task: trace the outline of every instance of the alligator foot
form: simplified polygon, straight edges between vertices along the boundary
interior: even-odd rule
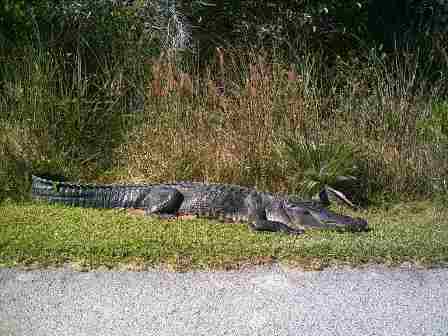
[[[280,232],[288,234],[297,235],[303,234],[305,231],[301,229],[292,228],[280,222],[261,219],[257,219],[255,223],[249,223],[249,228],[256,232],[261,231]]]
[[[157,186],[152,188],[150,192],[146,196],[143,201],[143,205],[145,209],[147,215],[156,214],[175,214],[178,210],[183,201],[184,197],[177,189],[169,187],[163,186]]]

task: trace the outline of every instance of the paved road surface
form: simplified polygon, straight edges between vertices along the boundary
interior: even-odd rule
[[[392,336],[415,335],[448,336],[448,268],[424,270],[412,268],[389,269],[377,266],[361,270],[343,269],[332,269],[319,272],[304,272],[275,265],[270,267],[260,267],[249,270],[226,272],[171,273],[158,271],[140,272],[124,272],[108,271],[78,272],[68,269],[33,271],[23,271],[15,269],[0,269],[0,336],[51,336],[178,335],[304,335],[344,335],[383,335]]]

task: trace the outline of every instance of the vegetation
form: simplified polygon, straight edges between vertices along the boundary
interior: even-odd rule
[[[407,262],[427,266],[447,265],[448,259],[448,225],[446,221],[446,209],[436,208],[429,203],[418,202],[386,209],[373,208],[363,214],[369,221],[372,231],[363,233],[344,233],[317,231],[298,236],[289,236],[278,233],[252,233],[245,224],[230,225],[204,220],[188,220],[163,221],[128,215],[115,210],[82,209],[43,205],[6,203],[0,209],[1,220],[0,229],[0,266],[24,265],[30,267],[43,266],[55,266],[67,263],[81,270],[102,267],[143,270],[149,267],[160,266],[173,270],[181,270],[217,268],[231,269],[250,264],[264,264],[276,261],[312,269],[317,269],[336,264],[360,265],[368,263],[385,263],[391,265]]]
[[[56,175],[75,180],[107,182],[194,180],[234,183],[271,191],[313,196],[324,185],[344,193],[353,203],[363,206],[393,201],[446,198],[448,157],[448,109],[447,88],[448,58],[445,1],[402,1],[404,8],[391,1],[285,1],[281,3],[269,1],[78,1],[6,1],[0,7],[0,199],[26,200],[29,196],[30,174]],[[0,210],[21,222],[28,220],[31,212],[53,211],[43,207],[23,206],[28,215],[19,220],[16,206],[5,205]],[[352,236],[347,244],[371,248],[369,238],[361,243]],[[1,230],[13,230],[9,218]],[[5,260],[17,260],[1,249]],[[77,225],[67,213],[68,226]],[[116,223],[126,222],[126,217],[120,217]],[[41,230],[48,222],[39,220]],[[40,245],[31,235],[28,241]],[[411,231],[418,238],[426,235]]]

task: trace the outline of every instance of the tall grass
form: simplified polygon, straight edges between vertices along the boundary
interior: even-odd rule
[[[382,55],[374,51],[366,52],[363,58],[337,61],[329,67],[316,53],[309,53],[292,64],[275,55],[256,50],[218,50],[215,63],[204,69],[176,61],[176,56],[168,51],[157,58],[134,57],[102,60],[95,72],[88,71],[81,56],[55,52],[30,51],[18,57],[5,57],[0,68],[3,81],[0,93],[0,152],[1,158],[0,181],[1,197],[26,195],[28,174],[60,174],[83,179],[135,181],[200,180],[243,184],[274,191],[298,193],[310,178],[322,183],[333,181],[347,169],[357,178],[366,198],[389,195],[411,198],[436,194],[444,184],[447,171],[448,104],[440,93],[446,90],[444,79],[434,80],[422,68],[418,53]],[[317,152],[318,164],[307,163],[310,148]],[[325,175],[321,171],[330,165],[337,168]],[[340,148],[346,148],[352,154],[340,156]],[[344,164],[334,164],[339,160],[344,160]]]

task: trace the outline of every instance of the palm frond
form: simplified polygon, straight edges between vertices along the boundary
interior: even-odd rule
[[[345,144],[327,143],[329,144],[317,144],[313,142],[300,140],[293,138],[288,138],[283,140],[284,157],[294,169],[290,170],[296,172],[292,179],[297,186],[297,189],[301,194],[312,197],[322,191],[340,200],[351,207],[356,207],[346,196],[342,190],[338,190],[335,186],[353,185],[358,179],[359,173],[357,163],[358,157],[358,153],[352,146]]]

